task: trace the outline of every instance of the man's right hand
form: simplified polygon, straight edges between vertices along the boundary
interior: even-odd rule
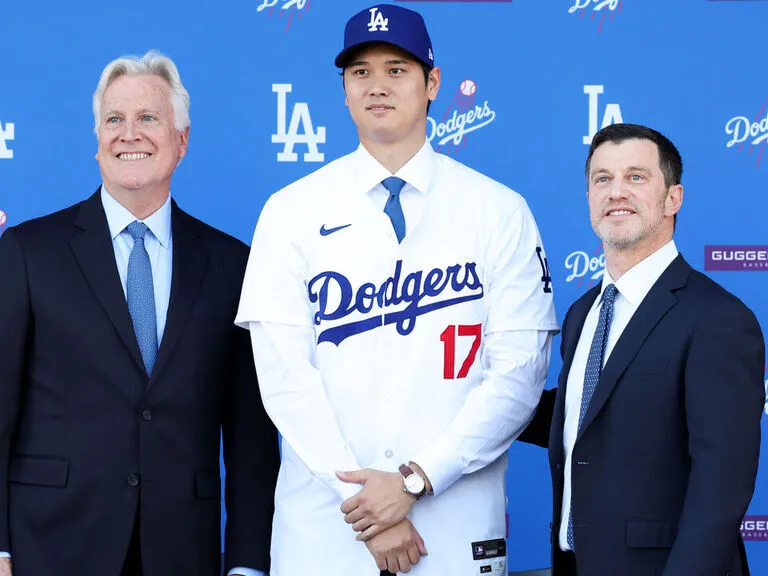
[[[394,574],[410,572],[412,566],[418,563],[421,556],[427,555],[427,551],[420,535],[408,518],[402,521],[365,542],[369,551],[373,556],[379,569],[388,571]],[[4,576],[1,572],[0,576]]]
[[[0,576],[12,576],[12,569],[11,558],[5,557],[0,558]]]

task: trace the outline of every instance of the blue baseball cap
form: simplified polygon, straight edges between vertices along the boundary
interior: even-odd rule
[[[344,49],[336,56],[335,65],[340,68],[344,66],[351,50],[368,43],[379,42],[391,44],[408,52],[431,68],[434,67],[434,58],[431,41],[422,16],[416,12],[402,7],[386,4],[380,4],[355,14],[346,24],[344,38]]]

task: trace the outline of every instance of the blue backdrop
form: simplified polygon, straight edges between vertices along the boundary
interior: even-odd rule
[[[572,302],[599,279],[603,269],[600,245],[588,223],[583,164],[592,133],[604,124],[619,121],[643,123],[661,130],[677,144],[685,162],[685,199],[676,237],[679,249],[694,266],[704,270],[706,246],[725,246],[726,265],[735,271],[714,271],[711,276],[745,301],[768,328],[766,255],[730,251],[726,247],[768,245],[765,218],[768,208],[768,75],[764,72],[768,3],[760,0],[400,0],[425,16],[443,74],[443,89],[432,107],[429,133],[438,148],[525,195],[541,228],[554,281],[559,319]],[[92,193],[100,183],[90,100],[102,68],[115,56],[156,48],[175,59],[192,99],[190,148],[174,179],[173,194],[185,210],[248,242],[267,195],[355,147],[357,134],[344,106],[341,81],[333,64],[347,18],[373,0],[320,0],[156,1],[151,6],[81,0],[74,2],[19,0],[0,4],[0,228],[70,205]],[[548,565],[550,482],[544,450],[514,444],[509,467],[509,565],[512,571]],[[754,574],[768,574],[768,500],[768,464],[763,464],[749,515],[742,525]],[[549,384],[554,383],[561,361],[554,355]]]

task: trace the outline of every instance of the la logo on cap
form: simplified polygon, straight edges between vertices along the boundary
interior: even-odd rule
[[[377,6],[368,10],[371,14],[371,18],[368,24],[368,28],[369,32],[382,31],[389,31],[388,26],[389,18],[385,18],[381,12],[379,12]]]

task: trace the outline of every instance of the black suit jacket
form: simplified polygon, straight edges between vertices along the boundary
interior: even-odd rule
[[[139,511],[145,575],[218,575],[220,568],[220,439],[223,432],[227,503],[226,564],[268,570],[273,496],[279,459],[276,432],[261,406],[248,333],[233,326],[248,253],[246,245],[189,216],[172,204],[173,260],[171,294],[165,330],[151,378],[145,372],[117,269],[105,213],[98,192],[86,201],[57,213],[10,228],[0,237],[0,355],[0,549],[12,552],[14,576],[55,575],[119,575],[127,551],[135,519]]]
[[[572,458],[572,510],[578,576],[741,576],[749,573],[739,525],[753,493],[758,462],[764,394],[763,374],[765,355],[763,336],[754,315],[740,301],[705,276],[696,272],[679,255],[667,268],[636,311],[608,358],[574,446]],[[548,447],[553,483],[553,576],[567,575],[558,544],[564,481],[563,427],[567,377],[585,319],[601,289],[598,285],[571,306],[563,325],[561,351],[564,362],[557,389],[545,392],[532,423],[520,439]]]

